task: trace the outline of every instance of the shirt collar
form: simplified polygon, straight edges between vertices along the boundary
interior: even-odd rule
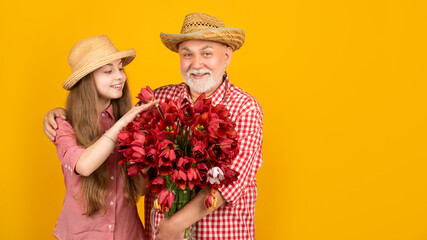
[[[112,119],[114,119],[113,108],[113,104],[110,104],[108,108],[105,110],[101,112],[101,116],[104,112],[104,114],[108,114]]]

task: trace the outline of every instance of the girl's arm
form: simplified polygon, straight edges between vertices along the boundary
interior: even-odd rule
[[[141,112],[150,108],[158,102],[152,102],[145,105],[134,107],[130,110],[121,118],[93,144],[84,150],[76,164],[75,171],[79,174],[83,176],[88,176],[98,168],[108,157],[114,149],[116,145],[117,138],[118,132],[122,129],[130,122]]]

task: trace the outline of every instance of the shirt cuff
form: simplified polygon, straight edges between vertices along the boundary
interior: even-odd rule
[[[237,182],[232,185],[228,185],[230,186],[220,188],[219,190],[224,199],[225,199],[227,206],[231,207],[235,207],[234,206],[240,198],[242,194],[242,188],[240,183]]]

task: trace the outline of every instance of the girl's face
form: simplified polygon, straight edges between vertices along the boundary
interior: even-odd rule
[[[98,94],[98,100],[100,104],[106,108],[110,103],[110,99],[117,99],[121,97],[124,85],[126,81],[126,76],[123,69],[122,65],[122,61],[123,60],[119,59],[98,69],[93,72],[93,76],[95,84],[96,89]]]

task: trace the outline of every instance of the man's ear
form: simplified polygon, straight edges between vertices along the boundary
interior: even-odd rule
[[[233,51],[231,47],[229,46],[227,46],[225,51],[226,63],[226,67],[228,67],[231,61]]]

